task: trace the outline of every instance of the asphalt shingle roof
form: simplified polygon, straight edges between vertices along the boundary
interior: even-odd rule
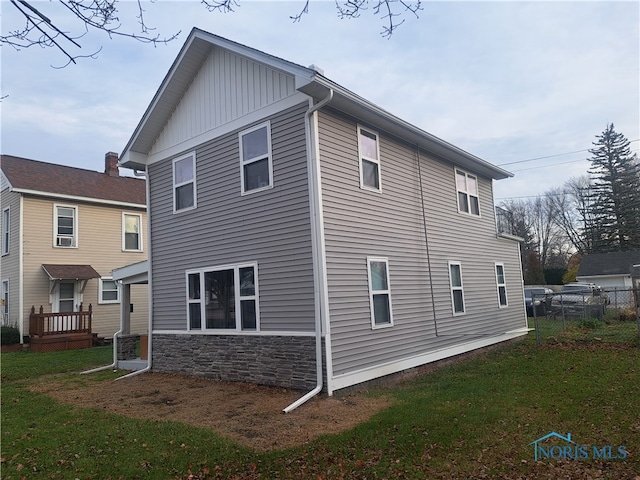
[[[104,173],[28,159],[9,155],[0,155],[0,167],[7,179],[14,188],[54,194],[67,195],[103,200],[146,205],[145,180],[130,177],[110,176]]]
[[[640,264],[640,250],[634,250],[632,251],[616,252],[596,254],[590,254],[584,257],[581,262],[577,276],[613,275],[620,274],[630,274],[632,265]]]

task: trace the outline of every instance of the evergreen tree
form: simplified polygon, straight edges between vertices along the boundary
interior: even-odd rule
[[[601,135],[596,136],[597,141],[593,142],[594,148],[588,151],[593,155],[590,159],[592,165],[589,171],[592,178],[591,202],[593,223],[590,232],[585,232],[593,241],[592,252],[603,252],[630,250],[640,248],[640,165],[636,156],[631,154],[629,139],[614,130],[614,125],[610,124]]]

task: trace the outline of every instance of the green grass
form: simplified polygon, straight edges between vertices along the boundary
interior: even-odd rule
[[[504,346],[413,379],[402,386],[371,392],[393,396],[395,404],[352,430],[336,435],[325,436],[303,447],[265,453],[251,451],[222,438],[211,431],[169,421],[157,422],[131,419],[95,409],[84,409],[60,404],[45,396],[29,392],[26,387],[44,374],[77,371],[110,362],[110,351],[101,348],[52,354],[2,353],[2,478],[93,479],[153,479],[190,478],[284,479],[465,478],[589,478],[634,479],[640,467],[640,349],[633,343],[566,343],[537,346],[530,341]],[[534,462],[530,442],[552,431],[570,434],[583,445],[625,445],[629,454],[625,461]],[[103,371],[89,380],[68,377],[68,381],[108,381],[114,374]]]
[[[639,328],[635,321],[622,321],[606,318],[602,320],[590,318],[568,319],[564,321],[560,318],[551,318],[542,316],[536,319],[539,338],[542,342],[550,340],[554,342],[573,341],[594,342],[629,342],[638,344],[640,340]],[[529,327],[535,328],[534,319],[529,317]]]

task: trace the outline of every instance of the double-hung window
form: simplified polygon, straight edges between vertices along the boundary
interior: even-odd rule
[[[2,255],[6,255],[9,253],[10,243],[10,207],[5,207],[2,212],[2,226],[1,224],[2,232],[2,240],[1,238],[2,246]]]
[[[499,307],[502,308],[508,306],[506,286],[506,281],[505,276],[504,265],[496,262],[495,266],[497,287],[498,299]]]
[[[185,156],[178,158],[173,161],[173,182],[174,204],[174,213],[179,211],[188,210],[196,207],[196,156],[194,152]]]
[[[139,214],[133,214],[123,213],[123,230],[122,247],[123,251],[133,251],[138,252],[142,251],[142,235],[141,231],[142,223],[142,216]]]
[[[254,331],[259,330],[259,310],[257,272],[257,264],[253,263],[210,268],[187,272],[187,309],[189,330],[221,330]]]
[[[393,321],[391,297],[391,291],[389,277],[388,258],[379,258],[367,257],[370,307],[372,328],[378,328],[393,325]]]
[[[239,133],[240,155],[241,187],[241,194],[251,193],[273,187],[273,176],[272,153],[270,123],[268,122]]]
[[[77,235],[77,208],[70,206],[54,205],[54,246],[70,248],[78,246]]]
[[[467,213],[472,215],[479,216],[480,212],[478,190],[478,181],[476,176],[467,173],[456,168],[455,172],[459,212]]]
[[[358,142],[360,162],[360,182],[361,188],[378,191],[381,191],[380,170],[380,163],[378,135],[370,130],[358,126]]]
[[[458,262],[449,262],[449,272],[451,293],[453,313],[455,315],[465,314],[465,306],[462,275],[461,264]]]
[[[5,326],[9,325],[9,279],[5,280],[2,280],[2,295],[1,299],[2,325]]]
[[[99,279],[99,303],[104,304],[119,303],[119,291],[117,282],[110,277],[103,277]]]

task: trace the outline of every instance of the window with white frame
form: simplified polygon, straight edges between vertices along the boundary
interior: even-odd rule
[[[496,262],[495,266],[498,297],[499,306],[500,308],[508,306],[506,286],[506,281],[505,276],[504,265]]]
[[[472,215],[479,216],[480,212],[478,190],[478,181],[476,176],[467,173],[456,168],[455,172],[457,192],[458,202],[458,209],[460,212],[467,213]]]
[[[54,246],[58,247],[71,248],[78,246],[77,236],[78,232],[77,219],[77,208],[72,206],[58,205],[54,205]]]
[[[2,240],[1,238],[2,246],[2,255],[6,255],[9,253],[10,243],[10,207],[5,207],[2,212],[2,227],[1,225],[2,233]]]
[[[259,191],[273,187],[273,176],[272,153],[270,123],[268,122],[239,133],[240,155],[241,185],[241,193],[244,194]]]
[[[254,331],[259,330],[259,304],[258,297],[257,264],[251,263],[187,271],[186,275],[187,285],[187,303],[188,325],[189,330],[221,330]]]
[[[118,283],[110,277],[103,277],[99,279],[99,304],[105,304],[120,303],[119,293]]]
[[[381,258],[367,257],[370,305],[372,328],[376,328],[393,325],[393,321],[391,297],[391,291],[389,277],[388,258]]]
[[[196,156],[194,152],[185,156],[178,158],[173,161],[173,182],[174,204],[174,212],[177,212],[194,208],[196,207],[196,167],[195,162]]]
[[[449,262],[449,270],[452,305],[454,315],[465,314],[465,307],[461,263],[457,262]]]
[[[360,182],[361,188],[379,191],[381,190],[380,171],[379,145],[378,140],[378,135],[370,130],[358,126],[358,140],[360,163]]]
[[[134,251],[138,252],[142,251],[142,216],[139,214],[133,214],[123,213],[123,230],[122,249],[125,251]]]
[[[5,280],[2,280],[2,286],[1,309],[2,317],[1,319],[3,327],[9,325],[9,279]]]

